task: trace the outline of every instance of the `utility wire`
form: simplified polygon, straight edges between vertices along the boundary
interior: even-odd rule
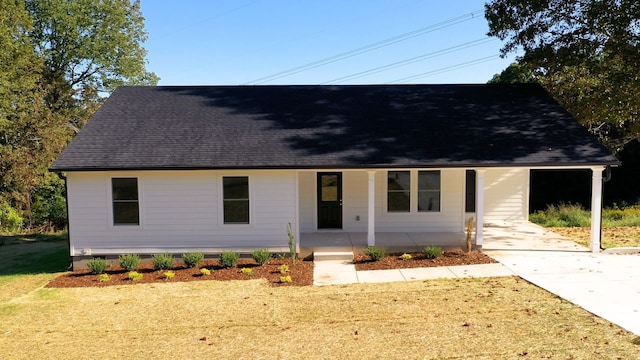
[[[429,59],[461,50],[487,43],[497,39],[486,37],[451,47],[439,50],[404,60],[367,70],[338,78],[322,83],[322,85],[329,84],[334,84],[341,81],[356,79],[388,70],[400,67],[410,64]]]
[[[495,60],[500,58],[500,55],[493,55],[481,58],[461,63],[438,69],[422,73],[399,79],[386,83],[389,84],[404,82],[409,80],[413,80],[418,78],[430,76],[471,66],[490,61]]]
[[[256,84],[260,84],[296,74],[302,72],[355,56],[381,48],[413,38],[432,32],[467,21],[474,19],[477,15],[481,14],[485,11],[482,9],[456,17],[403,34],[399,35],[371,44],[346,52],[296,67],[244,83],[244,85]]]

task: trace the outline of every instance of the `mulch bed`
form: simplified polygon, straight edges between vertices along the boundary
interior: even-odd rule
[[[170,270],[176,274],[173,278],[167,279],[163,276],[164,271],[154,270],[151,264],[142,264],[137,271],[143,275],[142,280],[134,281],[127,279],[128,272],[116,266],[108,268],[105,272],[110,276],[110,280],[106,282],[100,282],[97,275],[93,274],[86,268],[62,275],[50,282],[46,287],[98,287],[144,283],[163,283],[205,280],[242,280],[266,278],[272,286],[308,286],[313,284],[313,262],[298,260],[293,266],[290,259],[271,259],[267,264],[260,266],[251,259],[240,259],[236,267],[228,268],[222,267],[217,259],[210,259],[203,262],[198,268],[188,268],[183,264],[175,266]],[[381,260],[373,262],[365,255],[355,255],[354,262],[357,270],[377,270],[407,268],[449,266],[495,263],[496,261],[484,254],[479,252],[466,253],[460,250],[445,251],[441,257],[434,259],[426,259],[423,253],[409,253],[412,258],[408,260],[402,260],[399,254],[389,254]],[[290,267],[286,275],[290,276],[292,281],[288,283],[281,282],[280,266],[284,264]],[[201,268],[206,268],[212,271],[210,275],[203,275],[199,272]],[[252,268],[252,275],[242,273],[241,268]]]
[[[388,269],[409,268],[428,267],[451,266],[481,264],[496,263],[496,261],[483,253],[474,251],[469,254],[460,250],[450,250],[444,252],[442,256],[435,259],[427,259],[423,253],[409,253],[412,259],[406,260],[401,260],[400,253],[394,254],[389,254],[378,261],[372,262],[367,255],[355,255],[354,262],[357,270],[377,270]]]
[[[137,271],[143,274],[143,278],[135,282],[127,278],[128,272],[118,267],[109,267],[105,272],[110,276],[110,280],[106,282],[100,282],[97,275],[93,274],[87,269],[79,270],[59,276],[48,284],[47,287],[98,287],[118,285],[127,285],[141,283],[163,283],[205,280],[244,280],[265,278],[274,286],[300,286],[313,285],[313,262],[298,260],[293,266],[290,259],[271,259],[267,264],[260,266],[251,259],[240,259],[236,267],[225,268],[220,265],[217,259],[203,261],[201,265],[195,268],[188,268],[182,264],[172,267],[171,271],[175,273],[174,278],[168,279],[163,276],[164,271],[154,270],[152,264],[141,264]],[[286,275],[291,276],[291,283],[282,283],[279,278],[284,275],[280,273],[280,267],[284,263],[290,268]],[[210,275],[201,275],[200,268],[206,268],[212,271]],[[252,269],[252,276],[241,272],[242,267]]]

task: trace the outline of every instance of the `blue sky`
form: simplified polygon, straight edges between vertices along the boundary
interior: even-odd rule
[[[148,69],[161,77],[159,85],[349,84],[426,83],[484,83],[515,59],[513,55],[504,59],[499,57],[500,40],[486,37],[488,28],[482,12],[484,1],[472,0],[226,0],[142,0],[142,9],[149,38],[145,46],[148,51]]]

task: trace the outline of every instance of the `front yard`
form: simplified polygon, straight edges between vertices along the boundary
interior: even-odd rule
[[[220,357],[242,359],[353,358],[441,359],[446,358],[559,358],[613,358],[634,359],[640,356],[640,338],[518,278],[462,279],[319,287],[272,287],[264,280],[175,282],[79,288],[44,288],[56,274],[24,275],[26,271],[8,276],[4,268],[0,273],[0,358],[15,359],[40,358],[44,354],[52,358],[208,358]],[[7,247],[0,247],[5,256]]]

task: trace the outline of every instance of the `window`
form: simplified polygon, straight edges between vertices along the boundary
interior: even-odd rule
[[[409,171],[388,171],[388,177],[387,188],[388,192],[387,197],[387,210],[390,212],[410,212],[410,186],[411,184]]]
[[[428,171],[388,171],[387,175],[387,212],[404,212],[408,213],[425,212],[441,212],[441,170],[430,170]]]
[[[476,205],[475,200],[476,202],[476,174],[475,170],[466,170],[465,195],[465,212],[472,213],[470,212],[475,212]]]
[[[440,212],[440,171],[418,171],[418,212]]]
[[[225,224],[249,224],[249,186],[248,177],[244,176],[239,176],[237,177],[223,177],[223,214]]]
[[[138,186],[137,178],[112,178],[112,190],[113,212],[113,221],[114,225],[139,225],[139,209]]]

